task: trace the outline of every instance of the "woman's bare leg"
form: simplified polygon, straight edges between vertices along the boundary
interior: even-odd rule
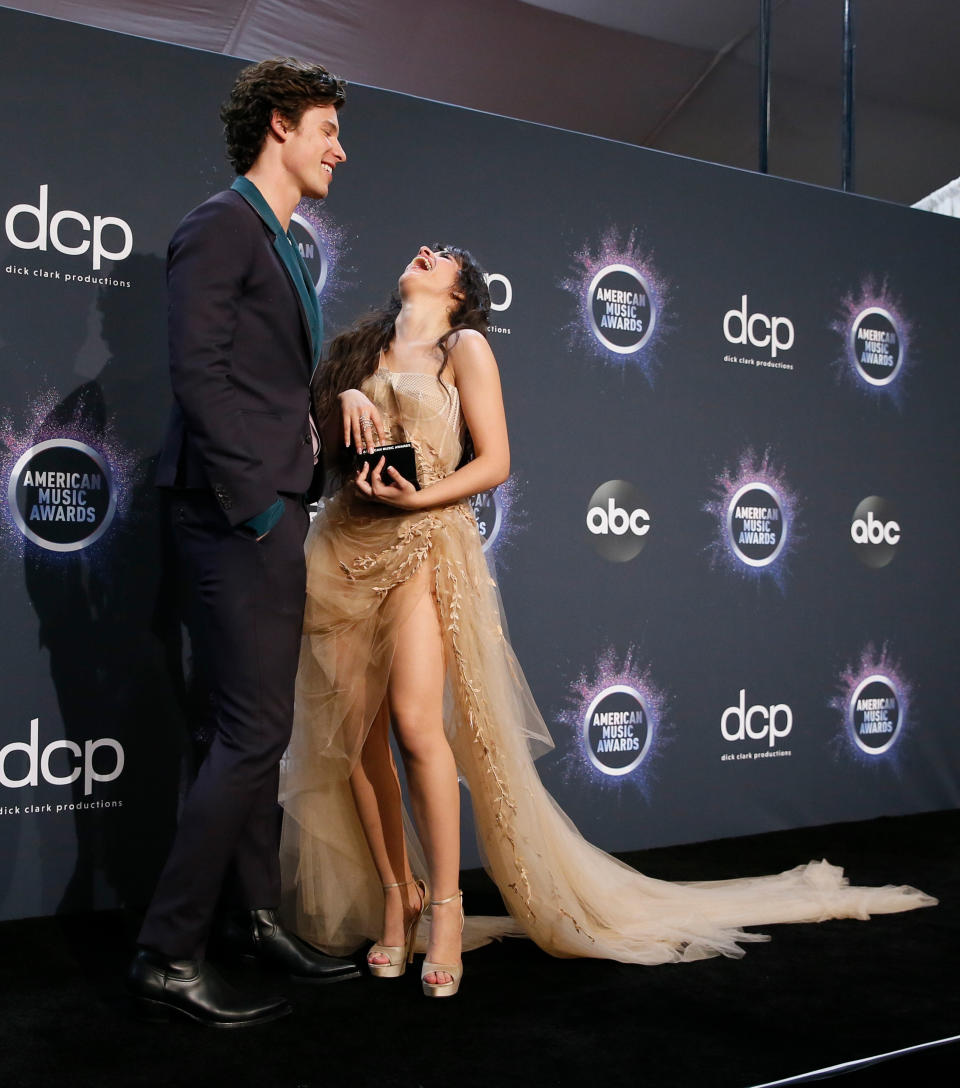
[[[386,889],[384,893],[384,920],[380,943],[391,946],[403,946],[406,927],[420,906],[419,894],[413,886],[403,832],[401,791],[389,742],[389,715],[385,703],[375,718],[350,781],[356,807],[381,883],[385,885],[399,883],[406,886]],[[368,963],[385,964],[390,961],[384,953],[376,953],[368,957]]]
[[[442,712],[444,673],[443,649],[436,603],[426,584],[425,570],[423,574],[423,591],[398,632],[398,640],[388,684],[388,700],[398,743],[404,760],[414,816],[427,856],[431,899],[443,899],[456,893],[459,885],[460,843],[459,817],[460,801],[456,764],[444,732]],[[459,900],[438,908],[433,911],[427,959],[441,963],[459,963],[461,946]],[[443,983],[452,980],[446,971],[426,976],[430,983]]]

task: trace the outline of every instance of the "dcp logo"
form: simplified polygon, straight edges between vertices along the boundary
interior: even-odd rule
[[[881,387],[892,382],[898,373],[902,360],[901,337],[894,318],[889,311],[880,307],[868,307],[859,313],[850,325],[850,345],[858,371],[869,384]]]
[[[625,355],[637,352],[649,339],[654,329],[656,314],[649,288],[642,275],[636,269],[624,264],[611,264],[599,270],[589,285],[587,301],[592,330],[597,339],[612,352]]]
[[[99,270],[103,259],[118,261],[125,259],[132,252],[133,236],[131,227],[119,217],[94,215],[92,225],[88,216],[77,211],[62,210],[49,215],[49,186],[44,184],[40,186],[38,205],[23,203],[11,207],[5,216],[5,234],[12,245],[24,250],[37,249],[46,253],[49,244],[60,253],[73,256],[91,252],[93,270]],[[32,237],[22,237],[24,230],[33,233]]]
[[[721,731],[725,740],[729,742],[749,740],[766,741],[769,748],[775,747],[777,740],[785,737],[790,734],[793,724],[793,716],[791,708],[786,704],[773,704],[767,707],[757,703],[747,709],[745,689],[740,689],[738,703],[725,709],[721,718]]]
[[[95,782],[105,783],[117,779],[123,771],[125,759],[123,746],[113,738],[86,740],[82,750],[79,744],[69,739],[52,740],[41,751],[39,743],[39,719],[31,719],[29,741],[14,741],[0,748],[0,785],[13,789],[38,785],[41,778],[50,785],[65,786],[83,778],[83,790],[85,797],[91,793]],[[112,752],[112,765],[94,757],[101,748]],[[18,767],[11,757],[17,753],[24,753],[27,760]],[[68,753],[67,757],[57,757],[58,752]],[[16,777],[16,771],[26,772]]]
[[[865,566],[876,569],[888,565],[893,559],[901,538],[901,524],[894,516],[892,505],[880,496],[869,496],[860,502],[854,512],[850,528],[851,546],[858,560]]]
[[[786,351],[793,346],[795,339],[794,325],[789,318],[777,316],[769,317],[761,313],[749,314],[748,309],[748,296],[743,293],[740,309],[731,309],[725,314],[723,322],[723,333],[728,342],[745,345],[749,343],[756,347],[770,347],[774,359],[779,351]]]
[[[773,562],[784,547],[788,529],[783,514],[783,504],[773,487],[764,482],[754,481],[745,484],[738,489],[730,500],[727,512],[727,526],[730,542],[734,552],[743,563],[753,567],[764,567]]]
[[[593,539],[594,548],[601,557],[614,562],[624,562],[633,559],[645,546],[651,523],[651,518],[646,504],[631,483],[621,480],[611,480],[597,488],[590,500],[586,517],[586,526]]]
[[[874,674],[863,679],[854,690],[849,703],[849,719],[854,742],[861,750],[870,755],[877,755],[886,752],[896,742],[902,722],[901,700],[895,686],[889,677],[881,674]]]
[[[116,512],[117,496],[109,467],[101,454],[86,444],[71,439],[59,438],[42,442],[28,449],[17,461],[10,475],[7,494],[9,508],[15,523],[25,537],[42,548],[57,552],[72,552],[88,547],[105,533]]]
[[[623,776],[636,768],[648,752],[652,738],[652,727],[647,708],[641,695],[635,688],[625,685],[614,685],[599,693],[590,704],[583,721],[583,736],[586,753],[592,765],[606,775]]]

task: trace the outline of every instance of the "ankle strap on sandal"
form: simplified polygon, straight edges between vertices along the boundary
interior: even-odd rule
[[[462,890],[459,890],[450,896],[442,899],[432,899],[429,906],[442,905],[451,902],[459,897],[462,898]]]
[[[384,890],[414,885],[417,883],[414,879],[410,881],[396,882],[383,884],[382,887]]]

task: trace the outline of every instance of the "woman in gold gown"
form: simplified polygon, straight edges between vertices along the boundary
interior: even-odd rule
[[[466,251],[423,247],[404,271],[390,305],[334,340],[316,395],[320,417],[345,421],[343,435],[324,434],[326,449],[409,441],[415,450],[419,490],[392,469],[367,467],[355,478],[343,458],[343,485],[317,516],[307,537],[308,590],[293,737],[282,767],[284,910],[302,937],[334,953],[350,952],[369,939],[375,942],[366,959],[373,975],[399,975],[412,955],[422,911],[432,901],[422,977],[426,994],[447,997],[459,987],[462,918],[459,892],[459,775],[469,788],[482,855],[509,911],[509,918],[466,918],[462,947],[474,947],[496,936],[525,933],[552,955],[597,957],[647,964],[695,960],[717,954],[740,957],[742,942],[768,939],[741,927],[908,910],[937,902],[911,887],[851,888],[841,870],[821,860],[769,877],[677,884],[645,877],[585,841],[539,781],[533,762],[552,742],[503,630],[499,593],[485,560],[468,497],[502,483],[510,471],[507,432],[496,362],[485,337],[489,300],[481,270]],[[405,767],[416,834],[406,815],[389,743],[391,723]]]

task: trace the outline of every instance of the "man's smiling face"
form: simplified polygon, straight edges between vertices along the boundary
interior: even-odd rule
[[[287,172],[305,197],[320,199],[327,197],[334,169],[347,158],[340,142],[338,113],[333,105],[321,105],[306,108],[296,128],[287,128],[282,153],[282,161]]]

